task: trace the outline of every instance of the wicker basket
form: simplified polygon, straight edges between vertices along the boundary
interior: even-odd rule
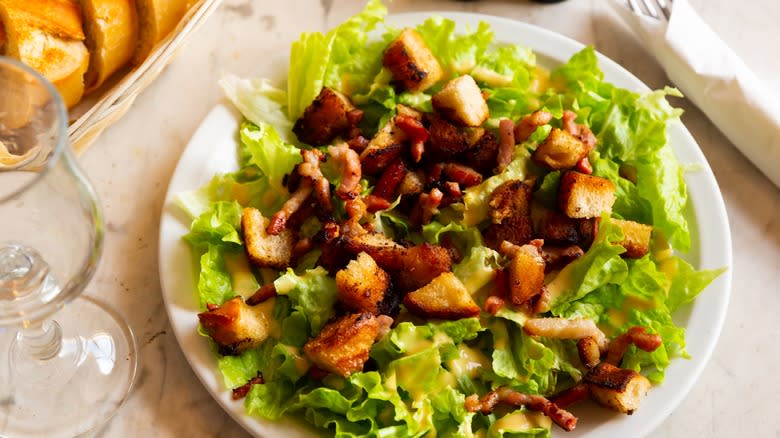
[[[156,79],[166,66],[171,62],[177,51],[191,34],[216,10],[222,0],[200,0],[190,9],[174,31],[158,44],[146,60],[139,66],[127,72],[124,76],[100,95],[99,100],[82,102],[71,112],[77,114],[82,113],[69,127],[68,134],[71,145],[76,154],[80,154],[89,147],[106,128],[118,120],[125,114],[139,94]]]

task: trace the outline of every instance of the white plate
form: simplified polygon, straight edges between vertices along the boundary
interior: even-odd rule
[[[287,421],[272,423],[245,415],[243,403],[231,401],[229,389],[224,386],[214,356],[204,339],[197,334],[197,320],[198,305],[194,273],[189,248],[181,238],[188,230],[188,223],[171,203],[176,194],[197,188],[209,181],[215,173],[236,170],[236,133],[240,116],[226,106],[217,105],[201,124],[181,157],[169,186],[160,226],[159,268],[165,305],[177,340],[194,371],[212,395],[233,418],[250,432],[258,436],[277,437],[311,436],[311,430]],[[679,404],[699,376],[710,356],[720,333],[727,309],[731,280],[730,269],[714,281],[692,306],[679,310],[674,319],[687,329],[688,351],[693,359],[675,359],[668,368],[665,382],[652,390],[640,409],[632,416],[619,415],[593,406],[575,406],[572,412],[581,417],[576,431],[564,435],[568,437],[618,437],[647,435],[663,421]],[[688,212],[692,228],[693,250],[684,257],[697,268],[708,269],[732,265],[731,240],[725,207],[715,178],[695,140],[680,122],[668,125],[669,139],[680,162],[699,164],[702,170],[684,175],[689,189],[691,207]],[[482,19],[492,25],[497,41],[522,44],[534,50],[542,64],[557,64],[565,62],[573,54],[583,48],[582,44],[555,33],[527,24],[503,18],[465,13],[437,13],[445,17],[454,19],[459,25],[474,28]],[[599,55],[599,63],[607,80],[621,87],[637,91],[647,91],[647,87],[633,75],[603,55]],[[415,25],[431,15],[427,13],[392,15],[387,21],[399,26]],[[564,436],[559,429],[553,435]]]

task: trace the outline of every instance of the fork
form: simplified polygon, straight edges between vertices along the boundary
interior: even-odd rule
[[[671,0],[641,0],[641,2],[644,7],[643,9],[638,0],[627,0],[628,6],[632,12],[642,15],[646,15],[658,20],[662,19],[661,14],[662,14],[668,22],[671,13],[670,8]]]

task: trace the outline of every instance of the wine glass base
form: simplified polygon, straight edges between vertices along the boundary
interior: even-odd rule
[[[54,318],[61,328],[63,338],[62,345],[55,358],[43,361],[23,360],[20,354],[5,354],[16,341],[5,339],[0,358],[9,357],[5,363],[0,362],[0,437],[74,437],[96,431],[114,414],[128,397],[134,381],[137,367],[136,344],[131,330],[120,315],[91,298],[83,296],[74,300],[56,313]]]

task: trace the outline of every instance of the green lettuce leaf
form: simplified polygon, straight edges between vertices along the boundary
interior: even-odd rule
[[[235,248],[240,247],[243,243],[239,234],[241,213],[241,206],[236,202],[221,201],[213,203],[209,209],[194,220],[191,226],[190,232],[183,238],[195,248],[206,248],[209,246],[231,246]]]
[[[250,79],[240,78],[231,74],[226,74],[218,82],[226,97],[231,101],[247,120],[258,126],[267,125],[272,126],[276,129],[283,140],[291,143],[295,138],[292,133],[292,123],[288,117],[286,108],[287,104],[287,92],[271,85],[270,81],[262,78],[256,79]]]
[[[310,327],[309,334],[313,336],[317,334],[325,323],[334,313],[333,307],[337,299],[336,282],[323,267],[318,266],[314,269],[308,270],[302,275],[298,275],[290,268],[273,283],[278,294],[288,296],[294,309],[301,312],[308,322]]]
[[[300,117],[305,109],[316,97],[323,86],[328,86],[350,95],[366,92],[381,68],[383,50],[389,40],[389,36],[378,40],[369,40],[369,34],[383,24],[387,9],[379,0],[370,0],[362,12],[350,18],[326,34],[318,33],[303,33],[298,41],[292,43],[288,76],[288,114],[290,121]]]

